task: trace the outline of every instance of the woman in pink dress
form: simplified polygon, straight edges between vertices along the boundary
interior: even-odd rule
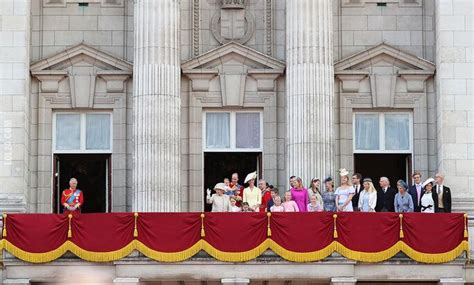
[[[302,179],[298,177],[296,180],[295,185],[290,191],[291,191],[292,200],[296,202],[297,205],[300,212],[307,212],[307,206],[309,202],[308,194],[308,190],[303,186]]]

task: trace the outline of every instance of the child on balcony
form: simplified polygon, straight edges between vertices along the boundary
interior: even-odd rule
[[[237,201],[235,197],[233,196],[230,197],[231,208],[231,212],[241,212],[242,210],[241,208],[236,205]]]
[[[275,196],[273,199],[274,205],[270,207],[270,212],[284,212],[285,210],[282,204],[281,197],[279,196]]]
[[[285,202],[283,203],[282,204],[284,208],[285,212],[299,212],[299,209],[295,201],[292,200],[292,196],[291,191],[286,191],[285,194]]]
[[[314,193],[310,198],[310,202],[307,206],[307,211],[310,212],[321,212],[323,210],[320,204],[319,202],[318,204],[318,199],[316,195]]]

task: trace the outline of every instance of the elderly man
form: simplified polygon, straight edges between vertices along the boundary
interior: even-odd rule
[[[77,186],[78,182],[76,178],[71,178],[69,182],[69,188],[64,190],[62,193],[61,198],[61,204],[63,205],[64,209],[64,213],[68,214],[71,213],[80,213],[81,211],[81,207],[84,203],[84,199],[83,194],[81,190],[77,189]]]
[[[390,182],[388,178],[386,177],[381,177],[379,181],[379,184],[381,189],[377,191],[377,202],[376,211],[379,212],[393,212],[395,211],[394,207],[394,203],[395,195],[397,194],[397,190],[396,190],[390,186]]]
[[[436,185],[434,190],[437,194],[438,198],[438,212],[444,213],[450,213],[451,211],[451,192],[450,188],[444,185],[443,186],[444,180],[444,176],[443,174],[438,172],[435,176]]]

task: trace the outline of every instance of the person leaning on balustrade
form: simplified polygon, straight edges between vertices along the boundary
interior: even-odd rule
[[[375,210],[377,203],[377,192],[372,182],[372,179],[366,177],[363,181],[364,190],[361,191],[359,195],[358,206],[359,211],[364,212],[375,212]]]
[[[408,187],[406,183],[402,180],[397,181],[397,187],[399,192],[395,195],[394,204],[395,212],[402,213],[410,212],[414,212],[414,208],[413,199],[411,195],[407,192]]]

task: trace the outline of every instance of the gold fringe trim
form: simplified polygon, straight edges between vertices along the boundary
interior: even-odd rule
[[[136,211],[134,214],[134,229],[133,236],[134,238],[138,237],[137,222],[138,214]]]
[[[135,249],[142,253],[149,258],[157,261],[164,262],[180,262],[186,260],[190,258],[196,254],[202,249],[202,245],[203,241],[199,240],[196,244],[185,250],[178,252],[171,252],[173,253],[154,251],[156,250],[151,249],[136,239],[134,242]]]
[[[201,216],[201,237],[205,237],[204,223],[204,219],[205,215],[204,213],[201,213],[200,218]]]
[[[202,249],[210,255],[216,259],[220,261],[231,262],[243,262],[248,261],[254,259],[259,256],[269,248],[268,244],[270,240],[267,239],[260,244],[260,245],[255,248],[248,251],[240,252],[227,252],[221,251],[217,249],[211,245],[206,241],[202,240]]]
[[[7,233],[6,224],[7,214],[5,213],[2,214],[3,220],[3,225],[2,236],[3,238],[7,237]]]
[[[399,238],[402,239],[404,238],[403,225],[403,214],[399,214],[400,224],[400,229]]]
[[[56,249],[48,252],[42,253],[33,253],[25,251],[17,247],[11,243],[7,240],[4,240],[4,249],[14,256],[24,261],[32,263],[45,263],[53,261],[59,258],[68,251],[70,241],[67,241],[62,245]]]
[[[336,239],[338,238],[337,227],[337,214],[335,214],[333,215],[334,223],[334,227],[333,238]]]
[[[69,214],[68,217],[68,232],[67,237],[70,238],[72,237],[71,223],[72,215],[73,214]]]
[[[464,238],[468,238],[467,223],[467,218],[468,216],[466,212],[464,215]]]
[[[335,250],[336,242],[332,242],[327,246],[321,250],[310,252],[296,252],[288,250],[284,248],[272,240],[268,240],[269,244],[269,248],[278,255],[286,260],[294,262],[309,262],[321,260],[331,255]]]
[[[269,211],[267,214],[268,223],[267,221],[267,236],[270,237],[271,237],[272,234],[270,226],[270,220],[271,214]]]
[[[391,247],[383,251],[377,252],[363,252],[351,250],[340,243],[336,241],[335,243],[336,251],[345,257],[353,260],[365,262],[381,262],[389,259],[394,256],[400,251],[402,246],[400,241]]]
[[[406,244],[407,243],[401,242],[402,246],[401,250],[408,256],[412,259],[418,262],[425,263],[442,263],[449,262],[454,260],[464,252],[467,252],[468,258],[469,260],[469,245],[468,241],[462,241],[457,247],[450,251],[442,253],[438,253],[434,254],[420,252],[413,249]]]
[[[136,240],[132,241],[124,247],[118,250],[106,252],[96,252],[85,250],[71,242],[67,241],[66,243],[69,243],[68,250],[74,254],[78,257],[84,260],[91,262],[108,262],[121,259],[131,254],[135,247],[135,241]]]

